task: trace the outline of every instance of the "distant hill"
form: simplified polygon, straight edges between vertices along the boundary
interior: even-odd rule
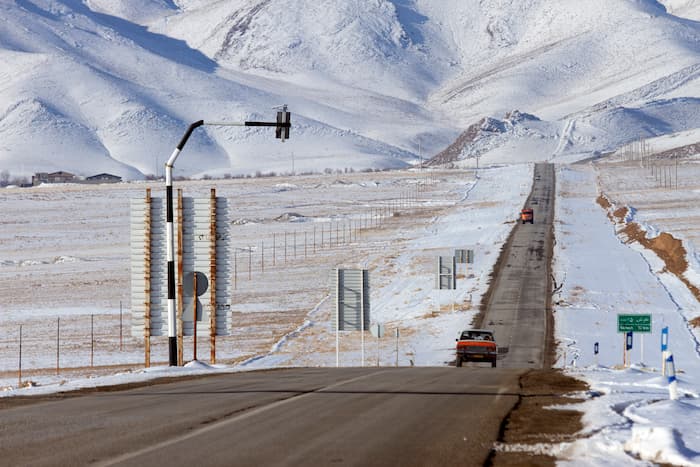
[[[18,0],[0,4],[0,56],[0,169],[19,175],[65,170],[82,176],[105,172],[131,179],[162,174],[164,163],[191,122],[274,119],[275,106],[287,103],[293,115],[292,138],[280,145],[269,128],[205,127],[196,131],[176,165],[176,175],[193,176],[322,170],[406,167],[443,151],[471,126],[483,120],[502,121],[516,109],[537,119],[516,122],[503,132],[477,135],[465,146],[453,149],[452,161],[470,166],[477,155],[486,163],[515,163],[608,151],[641,136],[659,135],[699,127],[700,28],[696,22],[700,8],[694,0],[588,0],[584,2],[552,2],[548,0],[315,0]]]

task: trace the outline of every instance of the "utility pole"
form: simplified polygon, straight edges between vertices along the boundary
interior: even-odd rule
[[[169,362],[170,366],[177,366],[176,308],[175,297],[174,233],[173,220],[173,180],[172,173],[175,162],[194,130],[202,125],[215,126],[243,126],[276,127],[276,137],[283,142],[288,139],[291,125],[289,113],[285,104],[277,114],[276,122],[260,122],[256,121],[234,122],[207,122],[200,120],[195,122],[190,125],[165,165],[166,197],[166,223],[167,263],[168,319]]]

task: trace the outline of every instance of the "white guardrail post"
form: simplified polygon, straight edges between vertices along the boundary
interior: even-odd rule
[[[668,356],[668,345],[669,329],[667,325],[666,327],[662,328],[661,339],[662,364],[662,376],[666,376],[666,360]]]
[[[668,386],[670,400],[677,400],[678,398],[677,381],[675,371],[675,366],[672,353],[669,354],[666,360],[666,366],[668,375],[668,379],[669,387]]]

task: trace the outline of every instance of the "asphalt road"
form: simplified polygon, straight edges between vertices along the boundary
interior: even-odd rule
[[[407,368],[291,369],[237,373],[169,383],[116,392],[104,392],[44,401],[0,410],[0,465],[157,465],[180,466],[219,465],[223,466],[430,465],[483,465],[498,434],[500,422],[517,401],[519,371],[474,367],[467,372],[446,366],[442,368]]]
[[[544,348],[547,335],[548,253],[551,249],[550,229],[553,209],[554,175],[552,165],[537,165],[533,192],[527,204],[534,208],[535,225],[517,225],[502,258],[483,326],[494,329],[499,346],[508,351],[499,360],[499,368],[305,368],[247,372],[171,382],[131,389],[46,397],[29,400],[0,400],[0,465],[112,465],[189,466],[210,465],[233,466],[311,466],[346,465],[368,466],[483,465],[498,436],[501,423],[519,399],[519,378],[527,369],[545,366]]]
[[[550,285],[550,271],[552,240],[552,225],[554,206],[554,169],[552,164],[536,164],[532,191],[525,205],[534,210],[534,224],[517,223],[502,258],[500,266],[496,273],[490,300],[487,305],[482,326],[487,329],[493,329],[501,352],[506,352],[498,359],[498,366],[506,368],[545,368],[548,331],[547,313]]]

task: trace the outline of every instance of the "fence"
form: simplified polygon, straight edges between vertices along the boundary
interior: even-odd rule
[[[143,339],[130,337],[131,315],[129,308],[115,308],[107,312],[69,311],[67,315],[31,316],[3,325],[8,331],[4,340],[0,340],[0,374],[5,381],[17,375],[19,384],[38,375],[53,375],[60,378],[70,374],[95,374],[101,367],[112,373],[115,366],[143,368],[144,346]],[[258,237],[256,244],[236,245],[239,235],[233,230],[232,239],[234,266],[233,287],[240,292],[242,283],[247,279],[253,284],[255,278],[273,271],[294,271],[294,267],[309,262],[320,264],[325,278],[327,270],[343,260],[343,256],[351,258],[373,230],[388,227],[391,222],[409,218],[413,210],[424,207],[421,197],[427,186],[419,184],[403,192],[395,199],[382,199],[352,211],[345,216],[325,218],[290,229],[290,223],[276,224]],[[222,362],[238,360],[269,348],[269,343],[259,344],[249,350],[228,341],[228,354],[223,357]],[[300,321],[301,313],[308,313],[308,303],[300,310],[295,310],[293,325],[281,325],[263,336],[258,330],[254,340],[268,342],[278,338],[288,328],[294,329]],[[152,339],[152,357],[154,362],[168,364],[167,339]],[[270,306],[271,312],[279,312],[284,305]],[[231,339],[240,339],[240,335],[233,335]],[[235,292],[234,301],[238,302]]]

